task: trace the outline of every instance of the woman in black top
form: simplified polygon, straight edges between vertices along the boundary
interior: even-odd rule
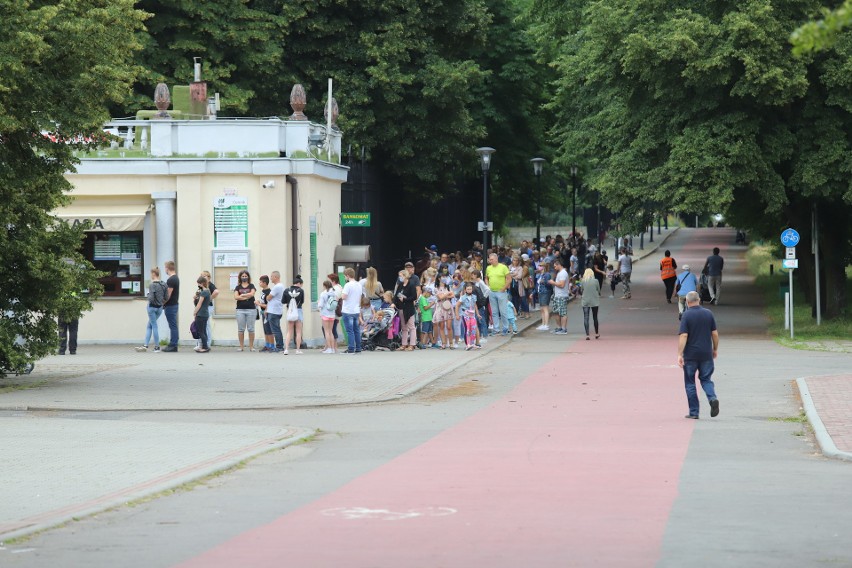
[[[194,349],[199,353],[205,353],[209,352],[207,325],[209,318],[209,308],[211,301],[211,295],[208,286],[208,280],[203,276],[198,276],[197,282],[199,287],[198,294],[198,300],[194,312],[196,329],[201,343],[200,347]]]

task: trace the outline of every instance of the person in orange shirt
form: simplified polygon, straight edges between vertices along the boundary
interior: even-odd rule
[[[677,265],[675,259],[671,257],[670,251],[666,250],[663,258],[660,263],[661,278],[665,286],[666,292],[666,299],[668,303],[672,303],[672,298],[675,292],[676,272]]]

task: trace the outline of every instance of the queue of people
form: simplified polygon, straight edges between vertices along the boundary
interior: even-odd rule
[[[434,245],[425,249],[425,256],[418,263],[406,262],[392,286],[384,288],[372,266],[360,280],[352,268],[345,269],[343,286],[337,274],[328,274],[317,302],[321,320],[325,354],[359,354],[365,349],[365,335],[390,326],[396,331],[394,344],[403,352],[418,349],[479,349],[491,335],[518,334],[518,320],[531,318],[531,308],[540,307],[543,320],[537,331],[551,331],[557,335],[568,335],[568,303],[582,295],[586,339],[590,339],[590,315],[596,340],[599,336],[598,310],[604,278],[626,282],[625,296],[629,298],[630,261],[624,250],[617,271],[607,264],[606,252],[586,243],[581,237],[565,240],[558,236],[545,238],[538,248],[523,240],[518,248],[496,246],[484,252],[478,242],[468,253],[439,253]],[[280,272],[274,271],[260,277],[256,286],[248,270],[240,270],[232,293],[235,304],[237,351],[291,354],[302,355],[305,293],[301,277],[297,275],[288,288],[281,280]],[[167,280],[161,281],[159,267],[151,268],[151,282],[148,292],[147,319],[144,343],[136,351],[177,352],[179,335],[177,317],[180,295],[180,283],[173,260],[165,263]],[[191,332],[197,340],[195,352],[210,353],[213,301],[220,293],[206,270],[197,277]],[[157,321],[165,313],[170,333],[168,345],[161,349]],[[346,348],[340,347],[338,331],[341,324],[346,336]],[[262,348],[256,341],[258,321],[264,336]]]

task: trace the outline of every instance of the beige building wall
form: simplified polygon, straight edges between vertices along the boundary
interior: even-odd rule
[[[143,273],[147,290],[150,267],[158,265],[165,281],[164,259],[157,259],[157,214],[152,195],[161,192],[175,192],[175,260],[181,283],[179,325],[181,344],[193,344],[188,328],[192,319],[195,280],[202,270],[210,270],[220,291],[216,304],[217,311],[226,312],[235,305],[230,281],[221,281],[222,271],[214,271],[214,200],[225,195],[243,197],[247,199],[248,239],[249,272],[259,289],[259,276],[278,269],[285,285],[291,285],[293,277],[291,216],[293,191],[284,174],[257,173],[219,174],[201,172],[183,175],[148,175],[118,171],[96,175],[70,173],[67,177],[74,187],[75,204],[146,204],[152,208],[146,215],[143,237],[144,254]],[[315,278],[317,295],[322,292],[322,282],[333,267],[334,248],[342,240],[339,224],[341,183],[345,178],[345,168],[326,166],[331,172],[331,176],[291,174],[298,182],[298,270],[305,282],[304,340],[321,342],[322,333],[319,312],[312,309],[318,298],[312,294],[312,283]],[[80,322],[79,338],[80,342],[92,342],[142,344],[147,320],[145,298],[112,297],[95,300],[94,310],[85,314]],[[237,331],[235,316],[219,313],[212,318],[214,345],[236,345]],[[311,271],[311,218],[316,220],[316,276]],[[164,315],[160,321],[160,339],[169,338]],[[256,338],[262,345],[263,337],[261,322],[256,321]],[[274,188],[262,187],[270,180],[274,181]],[[290,162],[284,158],[275,162]]]

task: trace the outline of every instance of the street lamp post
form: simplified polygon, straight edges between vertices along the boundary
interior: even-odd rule
[[[577,170],[577,166],[571,166],[572,186],[573,191],[572,198],[572,237],[576,236],[576,204],[577,184],[576,180]]]
[[[487,260],[488,242],[488,216],[487,201],[488,179],[488,173],[490,168],[491,156],[496,150],[489,147],[480,147],[475,151],[479,154],[483,175],[483,228],[482,232],[483,248],[483,261]]]
[[[534,250],[539,250],[541,243],[540,231],[541,227],[541,178],[543,171],[543,165],[546,161],[545,159],[538,157],[529,160],[532,162],[534,170],[534,174],[537,179],[537,208],[536,237]]]

